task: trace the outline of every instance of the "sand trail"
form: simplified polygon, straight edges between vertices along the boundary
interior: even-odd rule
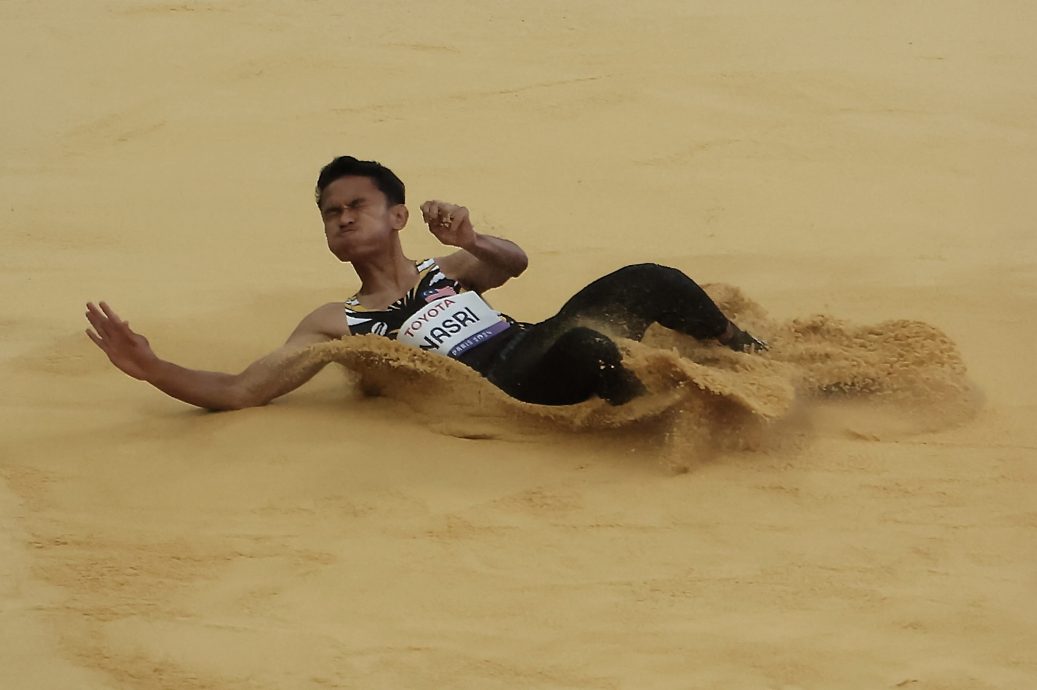
[[[667,413],[682,419],[682,432],[698,437],[708,435],[720,443],[743,437],[751,427],[776,426],[810,406],[833,400],[856,403],[861,414],[898,416],[904,432],[932,431],[961,424],[974,416],[980,403],[979,393],[967,378],[965,365],[954,343],[938,329],[919,321],[894,321],[860,327],[825,315],[782,321],[768,319],[762,307],[731,286],[709,286],[721,309],[774,341],[769,352],[751,357],[656,326],[650,329],[643,342],[621,340],[625,364],[646,384],[647,394],[627,405],[613,407],[598,399],[574,406],[555,407],[525,404],[507,396],[461,364],[378,337],[359,337],[313,347],[300,366],[316,361],[338,362],[354,376],[353,385],[367,395],[386,395],[399,399],[461,436],[503,437],[530,423],[541,422],[536,430],[565,429],[588,431],[635,426]],[[464,431],[464,424],[446,427],[438,421],[443,407],[450,409],[455,420],[482,420],[481,432]],[[496,430],[486,423],[495,418]],[[693,417],[695,429],[687,426]]]

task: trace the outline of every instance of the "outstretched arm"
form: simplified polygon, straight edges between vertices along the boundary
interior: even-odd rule
[[[327,364],[329,360],[311,357],[308,346],[339,337],[347,332],[339,303],[333,303],[320,307],[303,320],[282,347],[251,364],[238,375],[189,369],[161,359],[154,353],[145,337],[134,332],[104,301],[98,306],[88,303],[86,316],[92,327],[85,332],[120,370],[137,379],[146,381],[167,394],[190,404],[212,410],[228,410],[263,405],[305,383]]]
[[[509,279],[520,275],[528,266],[528,258],[522,249],[512,241],[477,233],[471,223],[468,208],[440,201],[426,201],[421,207],[424,219],[432,233],[445,245],[458,247],[460,251],[438,259],[439,266],[445,274],[480,292],[502,285]]]

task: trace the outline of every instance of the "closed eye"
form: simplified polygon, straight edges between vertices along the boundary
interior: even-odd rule
[[[342,204],[341,206],[335,205],[329,206],[322,210],[322,218],[327,220],[333,218],[342,210],[348,209],[351,210],[356,210],[364,206],[365,200],[361,199],[357,199]]]

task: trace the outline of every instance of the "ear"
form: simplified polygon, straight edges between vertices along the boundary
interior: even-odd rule
[[[404,204],[397,204],[389,209],[390,220],[392,227],[395,231],[399,231],[404,228],[409,218],[409,211]]]

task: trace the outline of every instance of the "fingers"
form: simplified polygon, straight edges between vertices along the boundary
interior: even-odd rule
[[[447,221],[450,225],[451,232],[455,233],[459,232],[464,224],[468,222],[469,210],[464,207],[457,207],[451,217],[448,217]]]
[[[123,321],[118,315],[106,302],[102,301],[99,306],[87,302],[86,318],[96,332],[97,339],[91,336],[94,342],[103,341],[108,341],[117,336],[127,337],[132,335],[128,322]]]
[[[422,213],[424,222],[432,226],[432,220],[437,216],[437,203],[434,201],[426,201],[420,206]]]
[[[105,343],[99,336],[94,333],[93,329],[86,329],[85,332],[88,337],[100,348],[103,350],[105,349]]]
[[[108,318],[92,303],[88,303],[87,308],[86,317],[89,322],[101,339],[109,337],[108,322]]]
[[[438,227],[443,225],[444,218],[449,216],[449,205],[438,201],[428,201],[422,207],[424,219],[427,224],[431,227]]]
[[[118,323],[124,323],[111,307],[104,301],[100,301],[100,306],[105,315],[110,319]]]
[[[451,227],[458,213],[463,211],[467,216],[467,211],[464,207],[437,200],[430,200],[423,203],[420,207],[422,211],[424,221],[432,228],[442,227],[445,228]]]

